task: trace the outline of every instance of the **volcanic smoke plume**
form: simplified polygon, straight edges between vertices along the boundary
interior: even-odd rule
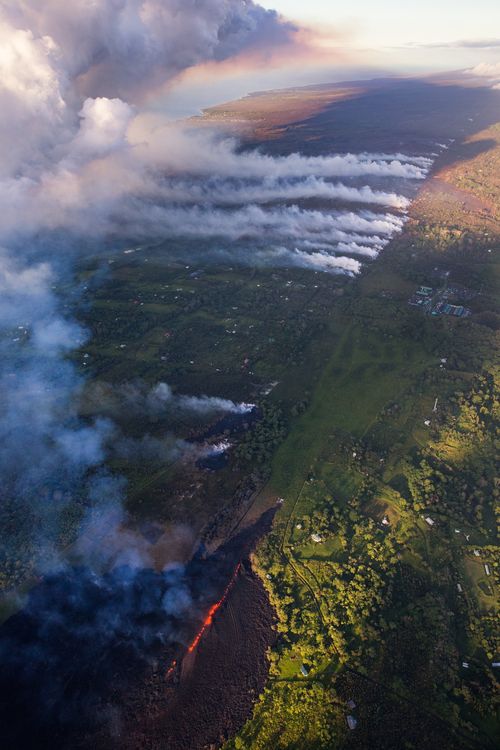
[[[134,206],[134,220],[140,223],[140,205],[158,190],[158,178],[165,173],[178,127],[163,132],[153,144],[141,123],[140,102],[153,92],[154,87],[188,66],[210,59],[222,60],[255,46],[288,44],[294,28],[251,1],[203,0],[194,5],[172,0],[108,0],[41,3],[6,1],[0,10],[0,103],[2,114],[0,125],[0,424],[1,515],[0,564],[10,586],[34,572],[59,566],[59,549],[66,543],[63,516],[97,505],[120,505],[124,482],[108,476],[103,466],[114,425],[99,415],[82,423],[77,410],[84,382],[66,356],[87,341],[88,333],[71,318],[81,291],[74,280],[75,264],[80,256],[106,248],[106,235],[119,227],[124,213]],[[187,407],[207,407],[206,400],[194,400]]]
[[[4,478],[2,506],[6,515],[15,517],[16,534],[3,535],[0,560],[12,582],[18,576],[13,561],[21,548],[25,573],[52,567],[64,536],[61,518],[75,507],[109,502],[99,489],[111,485],[103,466],[115,428],[101,413],[82,423],[77,405],[85,382],[66,357],[85,342],[89,334],[71,318],[80,292],[74,281],[74,267],[81,255],[108,251],[107,237],[124,246],[138,240],[189,240],[187,251],[208,262],[224,259],[246,264],[293,266],[354,276],[402,229],[412,185],[424,177],[431,164],[429,156],[379,153],[270,156],[260,151],[243,151],[233,139],[142,112],[141,104],[159,74],[166,77],[202,59],[227,57],[267,38],[288,40],[293,29],[252,2],[205,0],[193,7],[175,1],[71,3],[71,10],[57,0],[43,6],[35,2],[7,3],[0,12],[2,48],[0,86],[2,159],[0,178],[0,413],[0,467]],[[202,412],[248,408],[222,399],[172,395],[164,385],[165,407]],[[316,196],[323,201],[335,201],[335,209],[305,209],[293,201]],[[159,456],[173,455],[169,445],[155,443],[146,435],[140,449]],[[111,503],[119,503],[124,483],[116,480]],[[373,189],[365,180],[387,181],[387,190]]]

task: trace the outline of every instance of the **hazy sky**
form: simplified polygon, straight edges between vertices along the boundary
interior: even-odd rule
[[[348,3],[325,0],[264,0],[263,5],[277,10],[287,16],[309,22],[329,23],[333,26],[352,30],[357,43],[375,48],[412,43],[454,42],[458,40],[500,37],[500,3],[494,0],[419,0],[410,3],[399,0],[354,0]]]

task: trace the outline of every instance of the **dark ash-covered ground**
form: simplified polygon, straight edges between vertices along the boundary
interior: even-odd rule
[[[186,655],[174,676],[166,681],[163,670],[154,674],[146,681],[137,697],[135,706],[128,706],[131,712],[118,735],[111,741],[109,735],[94,737],[90,743],[82,743],[81,748],[93,747],[97,750],[150,748],[156,750],[201,750],[219,747],[225,739],[235,734],[250,716],[255,701],[263,690],[268,672],[267,648],[274,642],[274,616],[261,582],[247,564],[241,568],[238,578],[225,603],[215,616],[212,626],[205,634],[195,652]]]

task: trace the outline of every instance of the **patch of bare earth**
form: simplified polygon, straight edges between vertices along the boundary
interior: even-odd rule
[[[278,139],[292,123],[300,123],[322,112],[335,103],[360,95],[362,89],[353,85],[347,86],[333,85],[327,86],[309,87],[276,91],[257,92],[238,100],[207,108],[198,122],[209,125],[218,124],[234,130],[241,136],[264,141]]]

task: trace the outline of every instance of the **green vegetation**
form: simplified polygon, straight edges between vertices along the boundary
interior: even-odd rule
[[[498,602],[500,553],[497,544],[499,487],[497,474],[500,398],[497,326],[491,324],[498,311],[498,236],[466,221],[446,213],[423,211],[433,199],[423,192],[405,234],[388,249],[380,260],[338,298],[327,322],[332,349],[304,414],[292,422],[291,432],[277,451],[265,493],[285,498],[272,532],[260,545],[254,561],[279,616],[278,640],[270,655],[271,678],[251,720],[227,748],[336,748],[392,747],[494,748],[497,717],[495,661],[499,658]],[[415,283],[438,287],[446,271],[451,281],[473,287],[471,319],[432,318],[406,305]],[[357,718],[356,730],[347,730],[347,715]]]
[[[253,430],[248,431],[239,444],[236,451],[236,456],[246,462],[255,462],[258,464],[264,464],[269,463],[277,447],[286,435],[286,428],[281,411],[277,405],[269,404],[264,403],[261,409],[260,417]]]

